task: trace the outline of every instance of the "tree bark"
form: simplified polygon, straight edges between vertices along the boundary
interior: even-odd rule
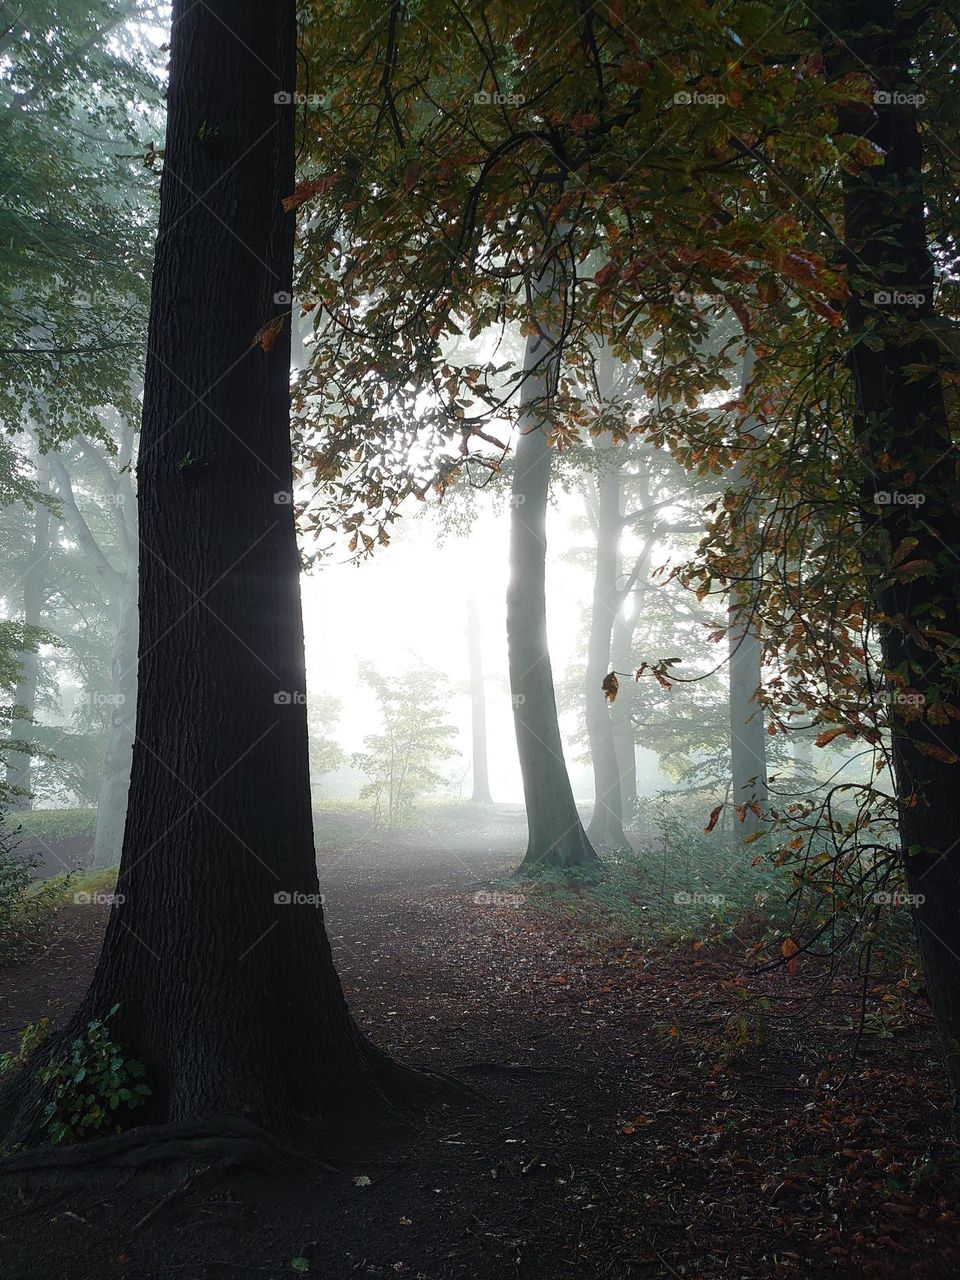
[[[298,553],[292,505],[274,496],[292,490],[289,408],[290,328],[275,294],[291,292],[294,219],[280,204],[293,191],[295,107],[274,97],[295,88],[295,6],[293,0],[174,0],[168,114],[139,458],[140,620],[137,732],[117,894],[92,986],[69,1027],[46,1055],[119,1003],[109,1026],[126,1053],[145,1062],[152,1098],[131,1120],[179,1121],[232,1113],[287,1136],[301,1134],[304,1117],[369,1113],[409,1096],[423,1078],[394,1063],[365,1040],[348,1013],[323,924],[312,831]],[[43,1092],[20,1079],[10,1084],[0,1107],[8,1132],[35,1134]],[[272,343],[254,337],[276,317]]]
[[[33,537],[26,550],[24,567],[20,577],[23,623],[33,627],[42,627],[47,588],[47,575],[51,545],[51,518],[49,506],[37,502],[33,512]],[[14,696],[14,704],[22,709],[23,714],[11,723],[10,738],[22,742],[30,738],[34,721],[40,670],[38,649],[34,646],[19,654],[20,670]],[[24,811],[32,808],[32,766],[30,753],[11,752],[7,755],[5,769],[6,785],[12,792],[9,801],[9,809]],[[38,462],[37,488],[44,493],[48,492],[48,475],[45,461],[41,455]]]
[[[514,458],[510,521],[510,583],[507,595],[507,629],[511,693],[528,826],[528,846],[519,873],[536,872],[546,867],[574,867],[595,863],[597,856],[584,831],[574,800],[563,753],[547,637],[545,588],[546,516],[552,453],[545,411],[555,376],[555,362],[548,335],[528,335],[525,351],[519,436]]]
[[[475,596],[470,595],[468,599],[467,620],[467,633],[471,704],[472,732],[472,793],[471,798],[474,803],[491,804],[492,798],[489,789],[485,691],[480,642],[480,627]]]
[[[586,835],[594,845],[615,849],[629,848],[629,843],[624,833],[620,773],[610,708],[601,684],[610,670],[612,634],[622,597],[619,585],[620,543],[623,526],[622,493],[619,461],[614,452],[615,446],[608,434],[593,441],[598,454],[596,559],[585,680],[585,716],[594,776],[595,801],[593,814]]]
[[[764,830],[767,799],[766,739],[763,710],[758,698],[762,685],[762,646],[754,615],[752,576],[731,585],[728,606],[729,683],[729,713],[732,789],[732,800],[742,818],[734,827],[743,840]],[[756,520],[749,508],[737,521],[742,550],[749,552],[756,533]],[[754,355],[749,345],[743,357],[742,394],[746,395],[753,375]],[[734,467],[731,486],[735,492],[743,486],[742,465],[739,460]],[[745,423],[745,432],[756,440],[759,426],[754,418]]]
[[[960,631],[960,576],[955,533],[960,487],[942,386],[943,354],[933,310],[934,270],[927,243],[922,170],[922,143],[913,101],[914,35],[890,0],[822,4],[828,68],[836,75],[867,69],[880,95],[872,105],[840,110],[840,131],[867,139],[884,154],[884,162],[861,173],[843,173],[845,258],[850,292],[845,315],[856,404],[854,424],[862,455],[861,507],[866,574],[872,586],[883,661],[891,692],[908,688],[922,696],[922,714],[908,719],[902,703],[893,700],[889,712],[902,853],[931,1007],[940,1032],[949,1079],[957,1099],[960,1094],[960,889],[958,760],[960,756],[960,683],[954,654]],[[903,558],[918,568],[905,572]]]

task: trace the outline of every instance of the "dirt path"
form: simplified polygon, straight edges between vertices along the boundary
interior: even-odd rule
[[[325,1280],[356,1276],[437,1280],[667,1277],[876,1276],[930,1278],[955,1275],[960,1262],[955,1186],[944,1171],[924,1173],[929,1154],[947,1155],[929,1029],[922,1015],[898,1037],[880,1042],[841,1092],[831,1061],[851,992],[842,986],[813,1003],[814,979],[780,973],[752,983],[753,996],[773,1001],[761,1034],[730,1035],[730,957],[597,947],[578,929],[517,902],[491,881],[516,865],[516,816],[467,838],[423,847],[342,847],[320,853],[321,879],[338,966],[356,1016],[377,1042],[411,1061],[458,1070],[486,1093],[484,1106],[434,1111],[413,1135],[338,1154],[345,1174],[314,1185],[275,1183],[253,1174],[190,1193],[139,1230],[134,1226],[165,1192],[155,1177],[93,1185],[84,1194],[35,1192],[0,1207],[0,1254],[8,1280],[253,1276],[290,1277],[295,1257]],[[74,967],[56,969],[68,992],[80,993],[94,956],[103,913],[79,907],[59,946],[74,947]],[[11,984],[0,974],[0,992],[30,1000],[24,972]],[[52,995],[46,958],[37,968],[36,1003]],[[53,1011],[65,1012],[63,990]]]

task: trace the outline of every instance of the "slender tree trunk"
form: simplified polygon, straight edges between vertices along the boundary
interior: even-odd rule
[[[594,845],[616,849],[628,848],[629,844],[623,830],[623,815],[619,767],[610,707],[601,686],[610,669],[612,633],[622,597],[619,587],[620,541],[623,527],[622,492],[619,461],[611,438],[607,435],[595,439],[599,465],[597,481],[597,538],[595,571],[586,669],[585,716],[594,776],[595,804],[587,835]]]
[[[622,813],[628,825],[635,813],[638,795],[636,753],[636,734],[633,719],[633,710],[635,703],[635,682],[631,679],[621,679],[617,698],[610,710],[619,779]],[[626,615],[619,609],[614,620],[611,639],[610,664],[615,671],[629,672],[633,666],[633,639],[639,614],[637,602],[640,596],[631,597],[630,612]]]
[[[491,804],[492,800],[489,787],[487,746],[485,690],[480,642],[480,626],[475,596],[470,595],[468,599],[467,622],[467,633],[471,702],[472,728],[472,799],[474,803]]]
[[[510,528],[510,583],[507,595],[507,625],[510,683],[528,826],[528,846],[520,872],[536,871],[546,866],[570,867],[593,863],[597,857],[585,833],[576,807],[563,754],[547,638],[545,581],[546,517],[551,461],[545,410],[553,376],[548,337],[534,335],[527,337],[524,364],[527,375],[522,387],[520,433],[514,457]]]
[[[109,1026],[128,1054],[145,1062],[152,1098],[131,1120],[190,1120],[231,1113],[294,1136],[309,1115],[331,1119],[407,1096],[417,1078],[368,1044],[350,1017],[332,959],[319,902],[311,813],[298,553],[292,505],[274,499],[292,488],[289,406],[290,330],[274,294],[291,291],[294,215],[282,213],[281,200],[293,191],[295,108],[274,98],[295,86],[295,0],[174,0],[170,85],[139,462],[140,624],[137,729],[118,890],[93,982],[65,1037],[120,1004]],[[36,1132],[43,1096],[29,1072],[7,1087],[0,1114],[12,1134]],[[251,342],[270,319],[278,318],[272,345]],[[61,1037],[37,1060],[57,1054]]]
[[[30,627],[42,626],[47,588],[47,577],[51,544],[51,518],[49,506],[37,502],[33,512],[33,537],[25,553],[25,562],[20,578],[22,597],[22,621]],[[14,704],[22,709],[22,715],[11,722],[10,735],[12,740],[26,741],[32,736],[40,669],[39,654],[35,646],[20,652],[20,671],[14,695]],[[28,810],[32,807],[32,758],[27,752],[10,752],[6,760],[6,785],[14,791],[8,804],[11,809]],[[42,455],[38,463],[37,488],[44,493],[48,491],[48,473]]]
[[[892,752],[903,857],[931,1007],[940,1031],[949,1079],[960,1098],[960,848],[960,686],[955,657],[960,628],[960,579],[956,532],[960,487],[942,386],[943,348],[935,326],[933,303],[934,270],[927,244],[921,139],[913,98],[914,37],[891,0],[822,3],[828,68],[836,75],[867,70],[880,94],[872,106],[840,111],[840,131],[865,138],[884,156],[883,164],[843,176],[846,265],[850,294],[846,309],[850,364],[856,396],[855,426],[863,459],[861,498],[865,567],[874,592],[883,661],[891,690],[909,689],[922,696],[922,714],[908,719],[895,699],[890,708]]]
[[[735,828],[743,839],[764,830],[767,799],[766,739],[762,706],[757,698],[762,685],[762,650],[761,639],[753,615],[753,598],[752,579],[731,585],[728,609],[729,677],[729,715],[732,783],[732,800],[743,817]],[[739,531],[743,547],[749,550],[756,532],[756,519],[749,510],[739,520]],[[752,350],[748,345],[743,359],[742,392],[746,394],[753,375],[754,358]],[[739,461],[733,471],[732,487],[735,491],[743,485],[742,466]],[[753,419],[746,424],[746,431],[755,438],[760,425]]]

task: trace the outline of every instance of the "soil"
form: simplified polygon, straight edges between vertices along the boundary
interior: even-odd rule
[[[405,1060],[455,1072],[484,1093],[481,1103],[437,1105],[408,1131],[378,1134],[324,1152],[337,1171],[293,1178],[234,1171],[184,1183],[185,1168],[92,1174],[83,1189],[7,1177],[0,1193],[0,1255],[4,1280],[147,1280],[228,1277],[407,1277],[411,1280],[699,1278],[763,1280],[773,1276],[951,1278],[960,1268],[957,1167],[928,1009],[918,995],[894,1035],[863,1037],[852,1060],[857,990],[853,979],[829,979],[804,963],[750,976],[742,965],[744,946],[651,948],[627,945],[519,898],[524,888],[493,883],[519,863],[523,820],[511,809],[455,839],[444,832],[321,849],[319,858],[327,921],[343,983],[358,1020],[377,1042]],[[64,908],[49,947],[32,965],[0,972],[3,1048],[11,1047],[19,1027],[44,1015],[60,1022],[80,998],[96,958],[107,909],[94,904]]]

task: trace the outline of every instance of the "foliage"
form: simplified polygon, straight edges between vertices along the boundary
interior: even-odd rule
[[[360,679],[373,690],[378,701],[383,731],[365,737],[366,751],[354,754],[353,764],[370,778],[360,793],[361,799],[373,800],[376,819],[392,829],[402,824],[416,799],[439,788],[446,781],[436,768],[439,763],[458,754],[451,743],[458,730],[444,719],[448,685],[442,673],[417,667],[399,676],[386,676],[368,663],[360,667]]]
[[[341,701],[335,695],[310,695],[308,702],[308,721],[311,787],[315,805],[321,793],[321,780],[324,775],[337,769],[344,763],[346,755],[334,736],[341,712]]]
[[[41,860],[37,856],[16,853],[16,836],[10,833],[7,819],[0,819],[0,966],[24,962],[45,939],[69,877],[58,876],[37,884],[32,873]]]
[[[44,1114],[44,1123],[54,1143],[79,1141],[97,1130],[112,1126],[119,1128],[117,1121],[120,1113],[142,1106],[152,1091],[143,1079],[147,1071],[143,1063],[126,1057],[122,1048],[110,1038],[107,1023],[119,1006],[115,1005],[103,1018],[89,1021],[84,1032],[72,1041],[65,1056],[53,1058],[39,1069],[39,1077],[51,1095]]]
[[[49,1019],[41,1018],[38,1022],[28,1024],[19,1034],[16,1048],[0,1055],[0,1080],[13,1073],[28,1062],[43,1042],[48,1038],[50,1031]]]

